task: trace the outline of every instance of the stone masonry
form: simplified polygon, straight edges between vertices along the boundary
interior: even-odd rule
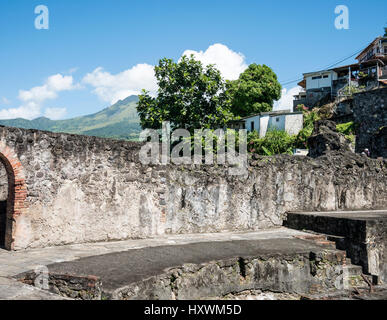
[[[356,152],[362,152],[365,148],[369,148],[373,157],[386,157],[387,153],[387,149],[385,149],[385,144],[374,142],[374,139],[378,136],[381,129],[387,125],[387,88],[383,88],[377,90],[369,91],[355,95],[353,101],[353,115],[355,123],[359,126],[358,128],[356,144]],[[383,149],[375,148],[376,145],[383,146]]]
[[[53,246],[68,244],[153,237],[157,235],[233,231],[253,231],[282,225],[287,211],[304,210],[373,209],[387,208],[387,165],[385,161],[371,159],[351,153],[342,153],[327,154],[317,159],[289,156],[267,157],[254,156],[250,163],[247,174],[243,176],[229,176],[224,167],[208,166],[142,165],[137,157],[142,144],[130,142],[14,128],[0,127],[0,157],[5,166],[9,182],[9,193],[7,203],[6,249],[19,249]]]

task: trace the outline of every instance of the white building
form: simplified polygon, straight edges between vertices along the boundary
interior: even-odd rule
[[[385,28],[385,35],[377,38],[373,41],[356,57],[358,63],[337,67],[331,69],[314,72],[304,73],[303,80],[298,83],[304,90],[294,97],[293,110],[296,110],[298,105],[304,105],[309,108],[320,106],[333,101],[338,97],[346,96],[345,89],[350,86],[367,88],[365,90],[370,90],[374,88],[387,85],[387,28]]]
[[[306,82],[306,90],[320,89],[325,88],[331,88],[334,81],[338,79],[338,74],[333,70],[329,70],[327,71],[321,71],[317,72],[307,73],[304,74],[304,78]]]
[[[251,115],[238,120],[231,123],[231,127],[235,129],[247,129],[248,132],[256,131],[259,132],[259,136],[262,137],[266,136],[267,131],[273,129],[284,131],[291,135],[296,135],[302,130],[303,126],[303,112],[291,112],[289,109],[284,111],[279,111],[267,112]]]

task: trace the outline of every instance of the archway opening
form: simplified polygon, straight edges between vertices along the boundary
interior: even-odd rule
[[[7,207],[9,191],[9,184],[7,171],[2,161],[0,161],[0,248],[5,248],[6,241],[7,219]]]
[[[0,222],[0,246],[8,250],[14,250],[16,225],[17,217],[25,213],[27,209],[26,205],[27,191],[22,164],[20,162],[16,153],[2,142],[0,142]]]

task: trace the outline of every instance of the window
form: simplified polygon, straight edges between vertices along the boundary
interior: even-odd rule
[[[384,49],[384,54],[387,54],[387,46],[385,46]]]
[[[311,78],[313,79],[311,80],[315,80],[320,79],[323,77],[321,76],[316,76]]]
[[[254,131],[255,127],[254,129],[254,121],[252,121],[251,124],[251,131]]]
[[[329,77],[329,75],[324,75],[323,78],[325,79]]]
[[[276,119],[276,122],[280,122],[278,121],[280,120],[278,116]]]

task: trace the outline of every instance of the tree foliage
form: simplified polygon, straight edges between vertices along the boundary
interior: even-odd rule
[[[261,112],[268,112],[272,110],[274,101],[280,99],[281,95],[281,86],[277,79],[276,75],[270,67],[263,65],[251,64],[240,76],[238,80],[227,82],[228,93],[230,97],[232,106],[231,110],[234,115],[242,117]]]
[[[159,61],[159,65],[155,67],[155,74],[159,87],[157,97],[151,97],[148,92],[144,91],[139,97],[139,103],[137,108],[140,118],[142,128],[148,128],[159,129],[163,121],[171,121],[171,129],[180,128],[184,128],[190,130],[204,128],[212,128],[223,127],[232,117],[230,111],[230,102],[226,94],[226,85],[219,71],[212,65],[205,67],[191,55],[191,57],[183,56],[179,62],[177,63],[170,59],[165,58]]]

